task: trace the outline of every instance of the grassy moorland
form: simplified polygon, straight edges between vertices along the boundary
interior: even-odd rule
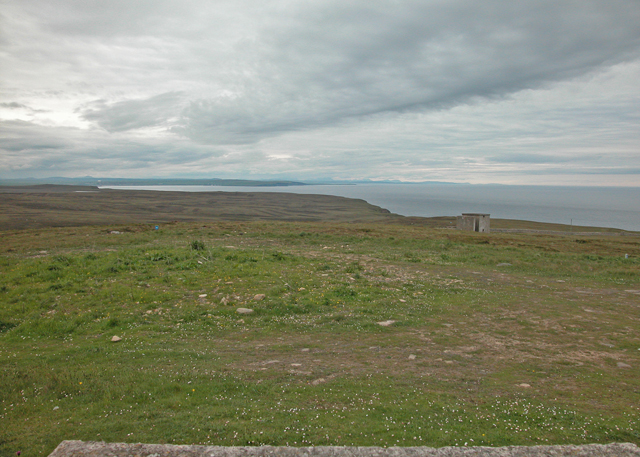
[[[163,224],[158,231],[147,225],[113,225],[3,231],[0,240],[0,455],[45,456],[63,439],[233,445],[323,445],[436,446],[640,442],[640,238],[636,236],[557,236],[542,234],[477,234],[407,225],[363,223],[254,221]],[[252,308],[252,314],[238,314],[238,308]]]
[[[26,229],[33,228],[114,224],[184,222],[222,220],[240,221],[247,220],[334,221],[351,222],[355,221],[382,222],[406,219],[361,200],[323,195],[305,195],[270,192],[249,193],[245,192],[170,192],[100,189],[93,187],[44,185],[40,186],[0,186],[0,230]]]

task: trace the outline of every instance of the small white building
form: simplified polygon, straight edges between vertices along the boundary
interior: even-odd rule
[[[457,216],[457,221],[456,228],[459,230],[476,231],[474,232],[490,233],[490,214],[472,213],[464,213],[460,216]]]

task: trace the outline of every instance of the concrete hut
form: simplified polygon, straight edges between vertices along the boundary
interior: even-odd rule
[[[457,221],[456,228],[459,230],[463,230],[479,232],[486,233],[490,232],[490,214],[472,213],[464,213],[460,216],[457,216]]]

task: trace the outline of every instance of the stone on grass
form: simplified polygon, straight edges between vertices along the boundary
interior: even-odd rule
[[[265,294],[256,294],[253,298],[254,301],[259,301],[263,300],[266,296]]]
[[[416,355],[414,354],[410,354],[408,357],[409,360],[414,360],[416,359]]]
[[[618,368],[631,368],[631,365],[627,364],[623,362],[618,362],[617,364]]]
[[[237,313],[244,314],[250,314],[254,312],[254,310],[253,309],[245,308],[237,308],[236,311]]]
[[[525,388],[528,388],[532,387],[528,384],[526,383],[522,383],[517,386]]]
[[[497,264],[498,267],[502,267],[511,266],[513,265],[510,263],[501,263]]]
[[[122,340],[122,338],[118,336],[114,335],[111,339],[111,342],[118,342]]]
[[[397,321],[394,320],[389,320],[385,321],[377,322],[377,324],[384,327],[388,327],[392,325]]]

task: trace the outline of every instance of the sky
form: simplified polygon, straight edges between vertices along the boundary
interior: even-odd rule
[[[0,0],[0,178],[53,177],[187,177],[200,178],[381,180],[560,185],[640,186],[640,0],[375,0],[215,0]]]

